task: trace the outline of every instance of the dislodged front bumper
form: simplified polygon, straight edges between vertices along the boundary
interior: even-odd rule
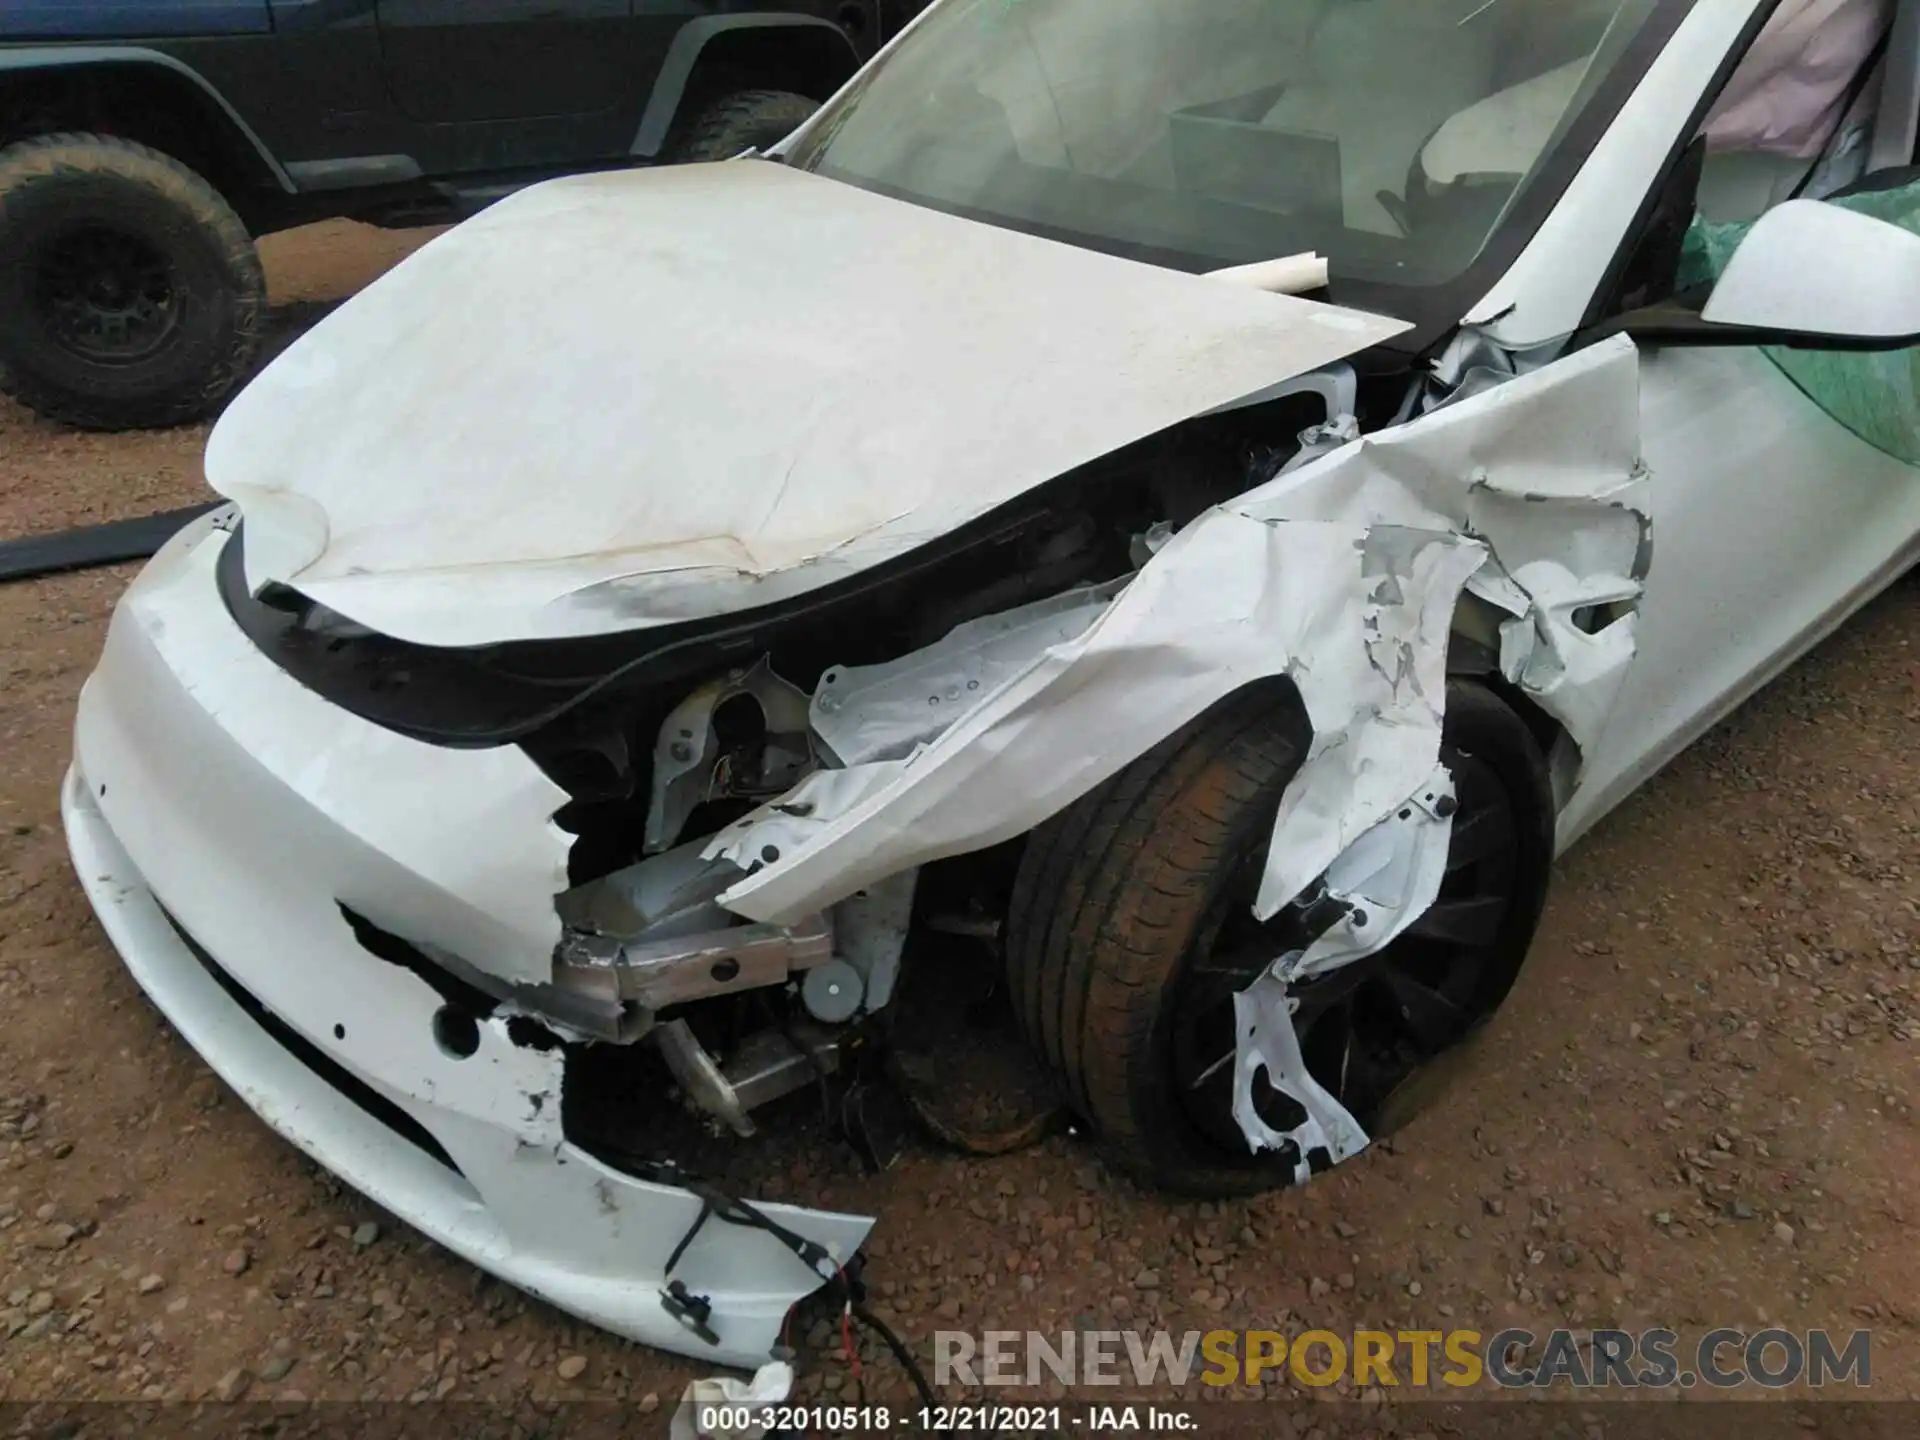
[[[435,1039],[441,996],[420,977],[363,949],[340,912],[343,903],[389,924],[436,925],[451,949],[508,946],[536,920],[528,897],[555,888],[547,837],[498,833],[546,803],[544,778],[518,751],[448,752],[393,736],[328,705],[281,674],[236,630],[217,596],[212,567],[226,536],[201,523],[167,547],[120,604],[100,665],[83,692],[62,809],[75,866],[103,925],[137,980],[189,1042],[266,1122],[392,1213],[480,1266],[578,1316],[638,1340],[719,1363],[752,1366],[766,1359],[787,1308],[822,1278],[774,1235],[719,1222],[698,1226],[703,1201],[689,1191],[623,1175],[568,1141],[561,1127],[562,1054],[517,1041],[504,1014],[481,1021],[476,1051]],[[871,1220],[767,1205],[767,1217],[844,1261],[863,1241]],[[710,1304],[707,1340],[662,1303],[670,1279]]]

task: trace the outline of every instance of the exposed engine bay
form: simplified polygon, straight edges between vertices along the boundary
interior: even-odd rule
[[[534,1294],[628,1336],[736,1365],[764,1362],[798,1298],[843,1280],[874,1219],[763,1183],[819,1120],[883,1167],[914,1119],[940,1144],[996,1153],[1074,1116],[1116,1164],[1157,1187],[1219,1195],[1299,1182],[1364,1150],[1398,1115],[1407,1082],[1472,1035],[1512,988],[1544,902],[1557,835],[1595,814],[1579,782],[1630,665],[1651,550],[1639,440],[1639,351],[1621,336],[1561,354],[1509,354],[1471,329],[1438,356],[1392,347],[1407,322],[1265,290],[1267,276],[1179,274],[910,205],[775,165],[722,165],[534,186],[437,240],[291,348],[228,409],[207,446],[207,481],[235,504],[178,533],[127,591],[81,702],[63,810],[81,884],[142,988],[267,1122],[419,1230]],[[918,1024],[929,1004],[941,1016],[998,1010],[1033,1091],[974,1042]],[[619,338],[664,322],[658,345]]]
[[[276,663],[329,700],[385,727],[448,747],[520,746],[572,798],[555,819],[571,839],[550,976],[528,983],[470,964],[424,935],[385,936],[383,942],[454,978],[478,1012],[518,1014],[570,1054],[593,1054],[596,1095],[658,1096],[661,1079],[716,1133],[751,1139],[764,1106],[802,1089],[855,1083],[850,1055],[885,1051],[887,1009],[920,935],[966,933],[984,942],[971,963],[997,968],[1024,831],[1132,756],[1055,758],[1062,785],[1028,816],[1015,806],[992,835],[932,836],[908,864],[860,864],[824,900],[741,900],[881,783],[928,763],[928,750],[1138,599],[1176,539],[1230,523],[1348,554],[1374,608],[1348,659],[1382,687],[1325,728],[1356,749],[1401,706],[1421,714],[1436,737],[1445,674],[1477,674],[1526,707],[1570,784],[1578,753],[1566,727],[1582,720],[1592,677],[1567,685],[1565,651],[1623,642],[1645,544],[1637,517],[1587,559],[1602,575],[1556,591],[1557,565],[1537,596],[1487,555],[1539,547],[1525,513],[1554,499],[1532,494],[1509,516],[1492,471],[1442,497],[1411,492],[1389,464],[1371,482],[1402,488],[1369,506],[1356,485],[1366,432],[1441,399],[1404,372],[1361,374],[1343,362],[1300,378],[1259,403],[1190,421],[1064,476],[899,563],[767,610],[625,636],[449,650],[387,639],[280,586],[248,596],[237,544],[222,557],[222,589],[231,615]],[[1297,843],[1271,861],[1260,907],[1314,917],[1306,943],[1241,1000],[1285,1021],[1287,982],[1378,951],[1432,903],[1446,849],[1449,778],[1417,740],[1408,767],[1374,756],[1383,799],[1317,797],[1303,774]],[[1292,1060],[1273,1053],[1276,1026],[1252,1019],[1238,1053],[1235,1115],[1249,1147],[1291,1152],[1300,1176],[1363,1148],[1366,1132]],[[1289,680],[1307,721],[1329,708],[1307,675],[1352,696],[1332,662],[1305,662],[1309,639],[1338,642],[1325,608],[1290,592],[1299,642],[1275,624],[1229,642],[1228,651],[1267,652],[1265,664],[1220,655],[1203,690],[1179,696],[1164,733],[1263,672]],[[1631,347],[1558,382],[1579,405],[1632,369]],[[1373,827],[1410,793],[1395,771],[1426,787],[1418,824],[1382,845]],[[1301,1104],[1305,1122],[1277,1132],[1252,1098],[1271,1078]],[[1327,586],[1304,553],[1275,552],[1274,584]],[[1338,533],[1339,509],[1404,510],[1407,524]],[[611,1052],[637,1068],[625,1084],[604,1084]],[[1389,918],[1363,937],[1364,902]],[[1634,483],[1630,458],[1608,482]]]

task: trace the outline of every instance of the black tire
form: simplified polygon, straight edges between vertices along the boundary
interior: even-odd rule
[[[246,375],[261,337],[266,297],[264,274],[246,227],[217,191],[186,165],[144,146],[109,136],[57,134],[26,140],[0,152],[0,387],[42,415],[87,429],[114,430],[172,425],[198,419],[212,411]]]
[[[676,163],[728,160],[750,149],[766,149],[784,139],[819,108],[819,102],[794,92],[760,89],[724,94],[701,108],[669,147],[666,159]]]
[[[1251,1155],[1230,1113],[1231,1075],[1188,1088],[1175,1081],[1185,1035],[1224,1000],[1227,1011],[1214,1043],[1232,1051],[1231,993],[1251,982],[1265,962],[1228,980],[1206,963],[1226,950],[1248,953],[1243,934],[1229,947],[1222,934],[1230,926],[1256,927],[1249,908],[1282,794],[1302,763],[1309,737],[1293,697],[1277,704],[1273,689],[1255,689],[1224,702],[1034,833],[1009,907],[1008,960],[1012,999],[1029,1040],[1053,1069],[1067,1101],[1097,1133],[1116,1163],[1145,1182],[1192,1195],[1243,1195],[1293,1182],[1299,1158],[1283,1151]],[[1504,1000],[1527,953],[1545,899],[1553,847],[1554,808],[1546,765],[1527,727],[1504,702],[1478,685],[1450,685],[1443,748],[1463,795],[1450,871],[1477,885],[1490,875],[1506,888],[1498,914],[1473,913],[1489,930],[1470,951],[1409,932],[1379,957],[1401,966],[1433,963],[1423,946],[1473,967],[1446,981],[1459,998],[1459,1032],[1412,1065],[1410,1077],[1475,1032]],[[1490,813],[1510,821],[1510,845],[1495,859],[1467,854],[1486,839],[1486,830],[1467,827],[1465,777],[1470,777]],[[1406,1095],[1382,1060],[1380,1094],[1340,1096],[1369,1133]],[[1430,917],[1455,916],[1467,905],[1451,876]],[[1300,923],[1291,907],[1269,926]],[[1268,957],[1296,947],[1276,942]]]

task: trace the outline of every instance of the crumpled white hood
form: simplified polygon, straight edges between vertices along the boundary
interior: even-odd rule
[[[516,195],[434,242],[322,323],[271,365],[228,409],[207,447],[208,482],[244,510],[248,583],[284,582],[366,626],[414,642],[449,645],[606,633],[731,612],[797,595],[914,549],[1065,471],[1191,416],[1231,405],[1405,330],[1403,323],[1138,264],[935,212],[767,162],[734,162],[554,181]]]

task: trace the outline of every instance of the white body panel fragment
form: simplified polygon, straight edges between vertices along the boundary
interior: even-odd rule
[[[231,405],[207,447],[207,479],[245,511],[249,585],[279,581],[380,632],[424,644],[458,645],[613,632],[743,610],[802,594],[916,548],[1071,468],[1403,332],[1405,323],[1148,266],[941,214],[767,162],[739,162],[567,179],[524,190],[429,245],[301,339]]]
[[[1472,581],[1511,607],[1533,643],[1516,644],[1513,679],[1596,734],[1631,648],[1631,617],[1592,637],[1565,622],[1569,593],[1635,596],[1644,540],[1638,443],[1637,350],[1619,339],[1375,437],[1365,437],[1204,515],[1168,543],[1082,634],[1056,643],[1037,626],[1028,663],[995,688],[965,689],[990,652],[997,667],[1011,667],[1004,629],[969,646],[945,643],[887,668],[957,700],[941,707],[944,727],[912,754],[899,757],[892,703],[876,705],[870,727],[885,758],[817,774],[717,837],[705,853],[748,867],[779,855],[720,897],[728,907],[757,920],[790,921],[903,869],[999,843],[1034,828],[1225,696],[1263,677],[1289,675],[1300,691],[1315,735],[1311,755],[1284,798],[1258,908],[1264,918],[1291,900],[1426,781],[1438,758],[1450,629],[1462,590]],[[835,726],[860,734],[857,702],[834,712]],[[916,662],[937,652],[952,657],[945,674]]]

